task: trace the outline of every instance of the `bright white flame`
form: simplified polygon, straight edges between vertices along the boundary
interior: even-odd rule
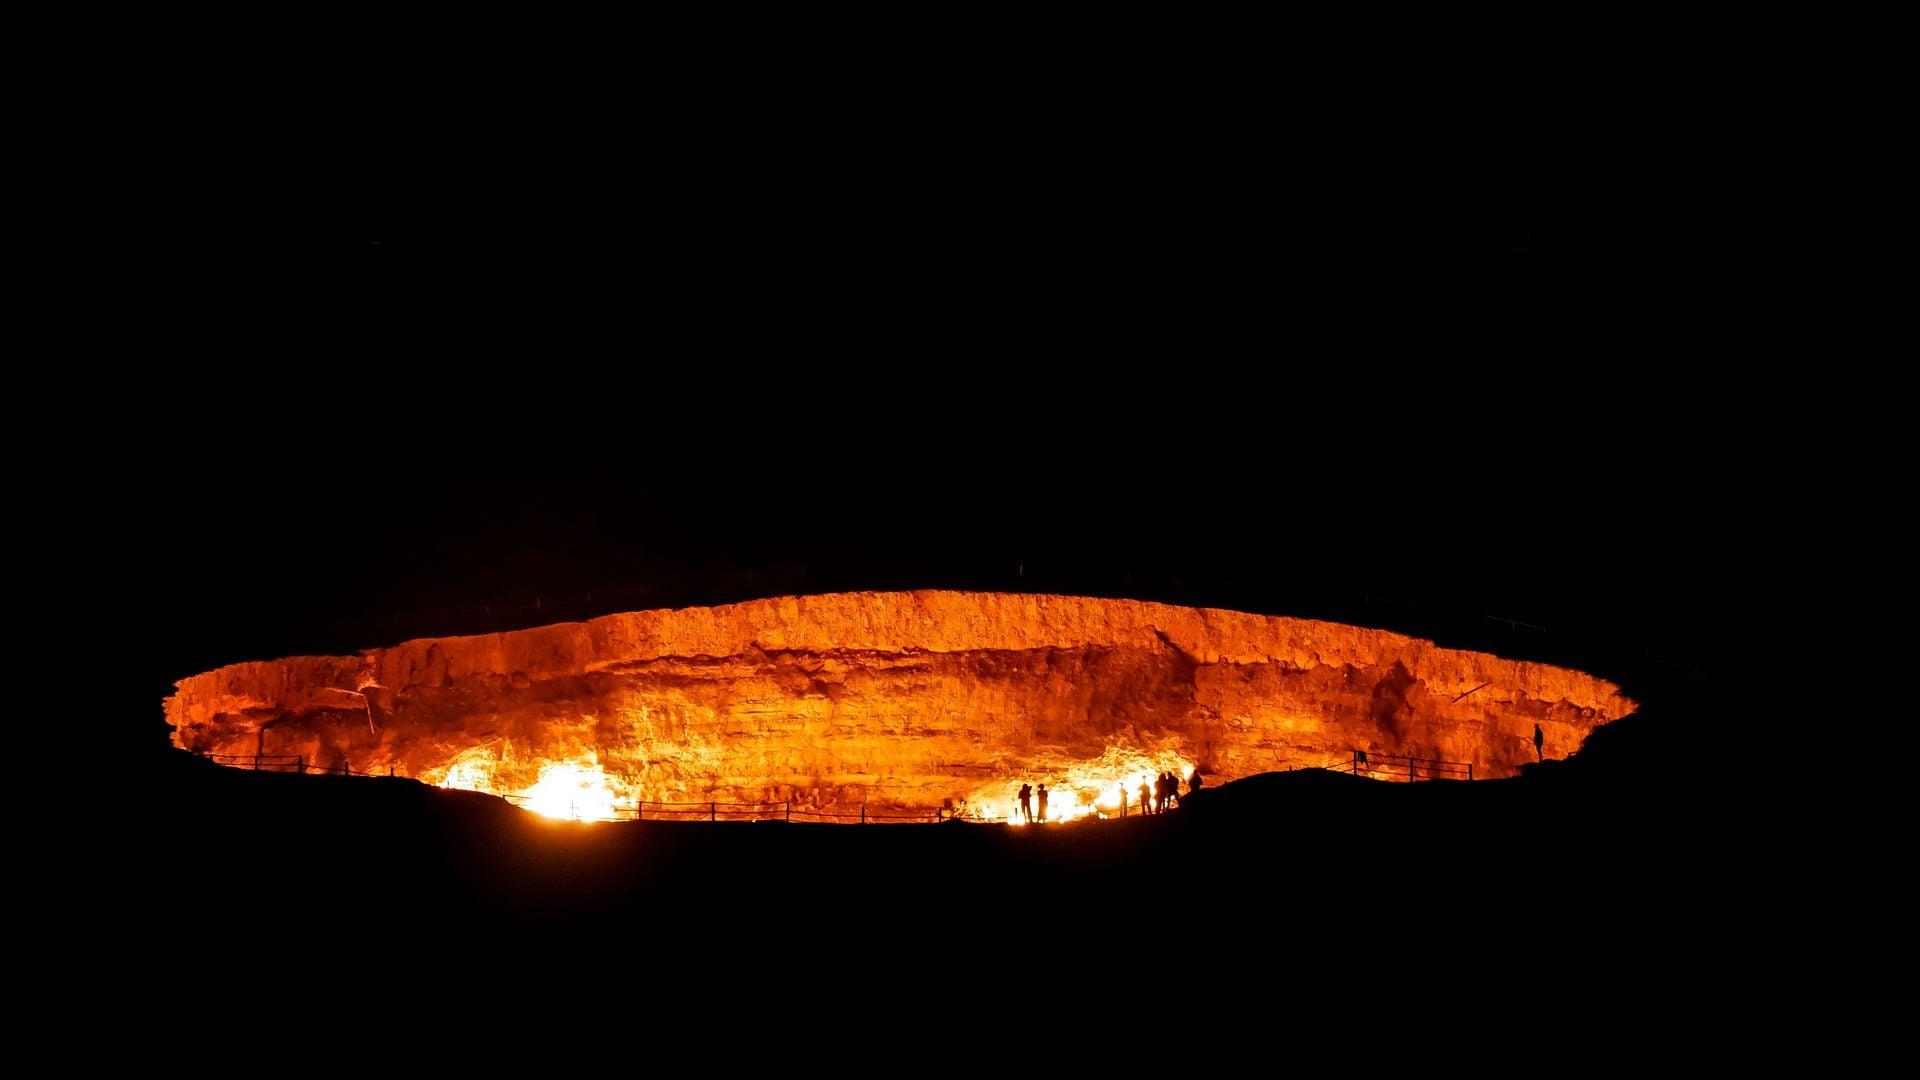
[[[440,787],[492,793],[492,770],[490,762],[470,761],[457,761],[447,769],[447,776],[439,783]]]
[[[500,763],[492,747],[477,747],[461,753],[445,765],[423,769],[417,774],[420,781],[441,787],[475,791],[490,794],[500,795],[497,773]]]
[[[605,820],[613,817],[617,798],[602,767],[594,760],[584,764],[575,762],[549,763],[542,766],[539,781],[522,793],[525,808],[549,817],[573,820]]]
[[[425,769],[418,775],[425,782],[505,796],[525,808],[545,816],[569,820],[604,821],[633,816],[639,795],[629,777],[609,776],[590,750],[570,760],[542,762],[534,784],[513,793],[516,782],[524,782],[526,766],[512,767],[490,749],[474,749],[438,769]],[[1100,819],[1142,815],[1141,786],[1147,787],[1150,802],[1157,776],[1166,771],[1180,778],[1180,792],[1189,790],[1194,766],[1171,751],[1144,752],[1133,748],[1110,747],[1096,759],[1034,770],[1032,783],[1037,785],[1031,804],[1036,821],[1040,814],[1037,786],[1044,779],[1050,793],[1044,816],[1048,823],[1062,823],[1092,817]],[[957,801],[958,816],[1025,826],[1017,799],[1018,782],[1003,781],[978,788]]]
[[[1148,754],[1130,748],[1111,747],[1095,760],[1044,770],[1048,793],[1045,820],[1051,824],[1089,817],[1119,817],[1123,806],[1128,817],[1142,814],[1140,788],[1145,785],[1150,802],[1160,773],[1170,772],[1179,779],[1179,795],[1189,790],[1194,765],[1168,750]],[[999,782],[967,794],[967,805],[992,807],[1005,798],[1008,824],[1024,825],[1028,823],[1020,813],[1017,792],[1020,782]],[[1031,803],[1036,822],[1041,818],[1037,790],[1039,779],[1035,779],[1036,790]]]

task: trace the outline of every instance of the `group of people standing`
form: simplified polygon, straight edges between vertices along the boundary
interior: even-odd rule
[[[1033,802],[1036,792],[1032,786],[1023,782],[1018,794],[1020,814],[1026,822],[1031,823],[1035,821]],[[1038,820],[1044,822],[1046,818],[1048,795],[1046,786],[1043,781],[1037,789],[1038,811]]]
[[[1143,780],[1138,789],[1139,806],[1142,813],[1151,814],[1161,813],[1178,804],[1180,780],[1178,776],[1169,771],[1163,771],[1150,783]],[[1043,781],[1036,790],[1033,785],[1023,782],[1018,791],[1018,816],[1026,822],[1046,822],[1048,791]],[[1188,795],[1202,788],[1203,782],[1196,767],[1188,781]],[[1120,787],[1122,816],[1126,815],[1129,794],[1123,783]],[[1034,804],[1037,798],[1037,812]]]
[[[1161,813],[1178,804],[1180,779],[1172,772],[1164,771],[1153,782],[1151,787],[1144,779],[1138,790],[1140,804],[1143,813]],[[1196,767],[1189,779],[1189,794],[1200,789],[1203,783]],[[1123,785],[1122,789],[1123,817],[1125,808],[1125,790]]]

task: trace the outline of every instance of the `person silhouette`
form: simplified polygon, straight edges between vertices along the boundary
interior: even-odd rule
[[[1038,812],[1038,821],[1046,822],[1048,791],[1043,781],[1037,788]]]
[[[1121,781],[1118,785],[1120,811],[1120,815],[1123,819],[1127,815],[1128,801],[1128,793],[1125,783]]]
[[[1148,783],[1143,779],[1138,790],[1140,807],[1143,814],[1149,814],[1154,813]]]
[[[1536,749],[1536,755],[1537,761],[1543,761],[1543,751],[1544,735],[1540,725],[1536,723],[1534,726],[1533,737],[1533,743]]]
[[[1032,822],[1033,816],[1031,804],[1032,792],[1032,786],[1024,782],[1018,791],[1019,807],[1020,815],[1028,822]]]
[[[1197,766],[1190,775],[1188,782],[1189,790],[1189,795],[1197,791],[1203,786],[1203,782]]]

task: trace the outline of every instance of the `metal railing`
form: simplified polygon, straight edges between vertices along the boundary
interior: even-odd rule
[[[1013,817],[977,817],[940,807],[930,812],[877,812],[862,803],[857,812],[831,812],[794,809],[790,800],[779,802],[674,802],[646,800],[632,806],[615,808],[610,816],[584,816],[577,804],[570,806],[567,818],[578,821],[701,821],[716,822],[791,821],[871,824],[930,823],[958,820],[986,824],[1011,822]],[[1347,759],[1318,768],[1389,782],[1474,779],[1474,766],[1469,763],[1356,750]],[[303,755],[248,755],[209,753],[200,755],[217,764],[256,771],[370,777],[395,775],[391,765],[385,774],[357,771],[344,764],[328,766],[310,765]],[[1137,804],[1122,806],[1118,815],[1099,813],[1097,819],[1147,815],[1178,807],[1181,796],[1176,795],[1162,811],[1144,810]],[[515,806],[524,807],[531,797],[520,795],[497,796]]]
[[[956,815],[942,808],[930,812],[882,813],[862,804],[857,812],[834,813],[793,808],[790,801],[746,803],[712,801],[702,802],[643,801],[633,806],[616,807],[610,816],[584,817],[577,804],[570,806],[567,817],[572,820],[595,821],[753,821],[854,822],[863,824],[914,823],[935,823],[955,819]],[[499,796],[511,804],[524,807],[530,797],[522,795]]]
[[[337,765],[309,764],[303,755],[272,755],[256,754],[246,755],[209,753],[200,755],[217,764],[254,771],[269,771],[290,773],[371,777],[378,776],[392,777],[396,774],[390,766],[386,773],[371,773],[352,769],[344,763]]]
[[[1328,771],[1350,773],[1357,776],[1386,781],[1411,782],[1425,780],[1474,780],[1474,766],[1470,763],[1388,754],[1354,749],[1349,759],[1321,767]]]

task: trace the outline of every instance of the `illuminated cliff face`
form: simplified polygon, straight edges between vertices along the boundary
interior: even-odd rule
[[[406,776],[501,794],[548,796],[561,812],[598,817],[636,801],[791,802],[796,811],[931,810],[950,799],[971,813],[1006,814],[1022,781],[1048,784],[1055,819],[1113,801],[1123,781],[1132,800],[1141,775],[1199,767],[1210,784],[1273,770],[1347,762],[1357,750],[1473,764],[1475,777],[1504,777],[1535,757],[1534,724],[1544,732],[1546,758],[1569,755],[1593,728],[1635,709],[1613,684],[1576,671],[1438,647],[1426,640],[1339,624],[1120,600],[955,591],[789,597],[710,608],[633,612],[503,634],[415,640],[349,657],[301,657],[237,664],[181,680],[165,705],[176,745],[200,753],[300,755],[309,765]]]

